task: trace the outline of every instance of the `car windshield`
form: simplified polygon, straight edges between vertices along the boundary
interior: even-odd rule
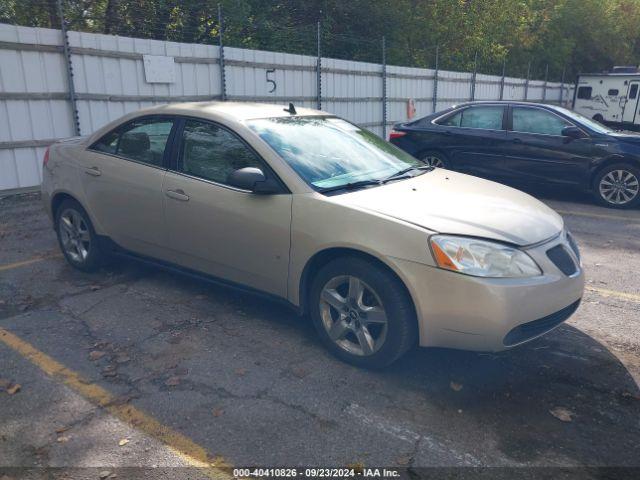
[[[595,121],[576,112],[566,109],[562,107],[555,107],[558,111],[562,113],[566,116],[575,121],[580,123],[594,131],[598,133],[603,134],[612,133],[613,130]]]
[[[418,160],[372,133],[336,117],[294,117],[287,117],[260,119],[247,121],[247,125],[265,141],[308,183],[320,191],[329,189],[333,190],[359,183],[382,181],[393,175],[412,168],[426,167],[424,163]]]

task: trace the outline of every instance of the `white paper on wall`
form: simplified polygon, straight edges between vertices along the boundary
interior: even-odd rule
[[[143,55],[143,59],[145,74],[145,79],[147,83],[174,83],[176,75],[175,72],[175,68],[174,57],[157,55]]]

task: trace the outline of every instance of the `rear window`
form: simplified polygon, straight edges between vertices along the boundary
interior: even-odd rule
[[[579,99],[585,99],[590,100],[592,95],[592,87],[583,86],[578,88],[577,97]]]
[[[503,121],[504,107],[500,106],[474,106],[462,110],[437,122],[440,125],[446,126],[498,130],[502,129]]]

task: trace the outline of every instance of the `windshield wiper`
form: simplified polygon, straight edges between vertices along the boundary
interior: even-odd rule
[[[352,190],[367,186],[375,185],[378,186],[383,184],[383,180],[363,180],[361,181],[357,181],[331,187],[321,188],[318,190],[322,193],[341,190]]]
[[[382,184],[392,180],[403,178],[410,172],[415,170],[424,171],[431,171],[434,167],[426,165],[424,166],[420,166],[418,167],[414,166],[403,169],[382,180]]]

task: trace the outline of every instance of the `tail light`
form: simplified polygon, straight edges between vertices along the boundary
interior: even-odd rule
[[[406,132],[405,132],[393,130],[390,132],[389,139],[390,140],[400,138],[406,135]]]
[[[47,147],[44,154],[43,159],[43,167],[46,167],[49,160],[50,151],[50,147]]]

